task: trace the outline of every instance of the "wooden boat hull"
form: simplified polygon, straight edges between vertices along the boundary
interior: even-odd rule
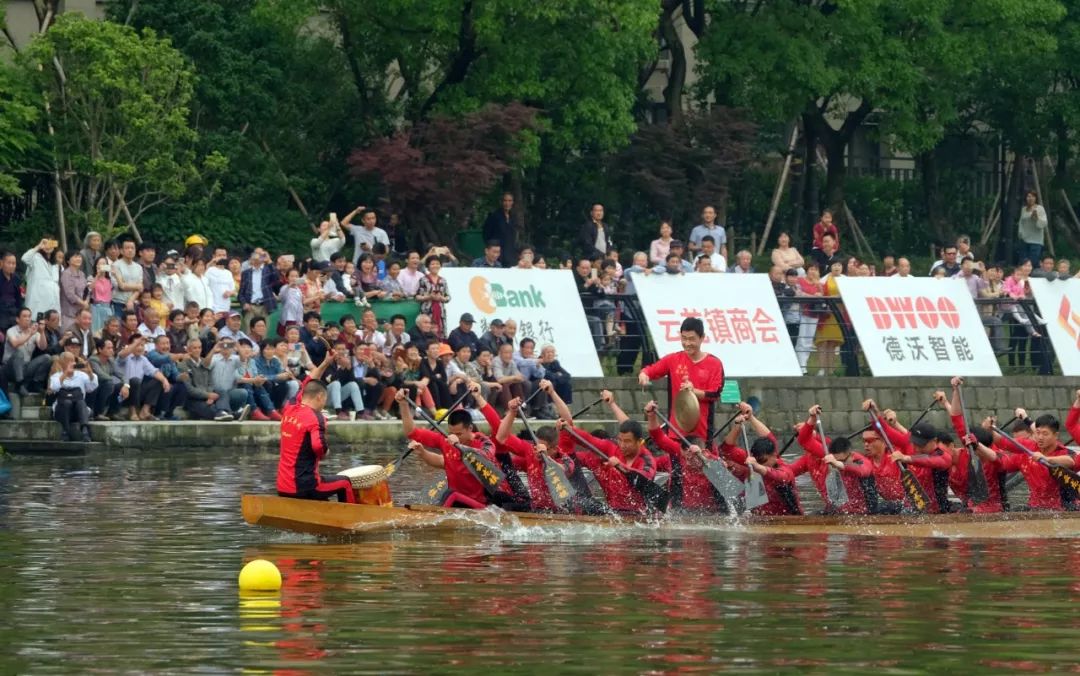
[[[756,534],[842,534],[866,536],[994,538],[1047,538],[1080,537],[1080,513],[1017,512],[998,514],[982,514],[761,517],[731,518],[719,515],[669,515],[658,522],[642,518],[522,513],[510,513],[495,509],[485,510],[450,509],[427,505],[408,505],[397,507],[345,504],[250,494],[242,496],[242,515],[249,524],[332,537],[361,537],[384,533],[422,529],[449,530],[500,529],[519,527],[552,527],[587,526],[603,528],[631,527],[645,525],[666,530],[723,530]]]

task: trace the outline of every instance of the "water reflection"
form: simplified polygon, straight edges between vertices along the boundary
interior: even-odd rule
[[[245,527],[238,515],[239,492],[270,489],[273,457],[253,454],[238,456],[112,457],[8,462],[0,470],[0,588],[0,672],[252,670],[281,673],[486,671],[611,673],[744,671],[749,672],[939,672],[1076,670],[1080,626],[1077,540],[930,540],[814,535],[751,535],[734,531],[661,531],[631,528],[620,532],[457,532],[393,535],[350,545]],[[285,583],[279,595],[238,597],[235,577],[244,562],[258,556],[278,563]],[[405,492],[430,484],[433,474],[408,464],[402,474]]]

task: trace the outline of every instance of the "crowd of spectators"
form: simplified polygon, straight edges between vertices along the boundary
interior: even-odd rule
[[[106,241],[97,233],[89,232],[81,249],[62,252],[54,239],[44,239],[20,256],[7,251],[0,259],[0,337],[4,341],[0,380],[6,394],[44,393],[68,439],[86,438],[89,420],[174,420],[182,410],[186,417],[202,420],[277,420],[307,373],[326,360],[322,378],[330,391],[328,415],[340,420],[388,419],[395,413],[394,393],[405,388],[414,404],[435,411],[455,405],[469,381],[481,381],[485,396],[503,409],[513,397],[531,398],[532,414],[550,418],[552,409],[536,385],[542,377],[552,381],[564,400],[571,401],[570,374],[559,364],[555,345],[538,345],[532,336],[519,336],[513,319],[495,319],[477,336],[473,316],[447,317],[451,289],[440,273],[443,267],[463,265],[446,245],[404,251],[394,233],[395,218],[383,230],[377,212],[360,206],[339,220],[333,213],[316,228],[305,256],[282,251],[274,259],[262,246],[236,253],[194,234],[179,248],[164,250],[130,238]],[[670,222],[661,222],[657,238],[623,265],[613,229],[604,220],[604,205],[594,204],[574,243],[577,252],[545,257],[520,239],[513,197],[507,193],[483,224],[484,253],[465,265],[480,268],[559,268],[572,270],[598,352],[618,350],[617,371],[630,373],[642,343],[641,327],[629,332],[632,310],[623,302],[640,276],[756,273],[751,252],[742,248],[729,258],[728,236],[712,205],[703,208],[700,221],[680,240]],[[886,255],[880,270],[845,254],[830,211],[813,228],[809,252],[800,253],[788,233],[780,233],[767,269],[805,374],[815,353],[818,374],[832,373],[838,356],[845,358],[844,315],[813,299],[839,295],[836,279],[843,276],[912,276],[911,261]],[[966,235],[945,248],[926,272],[930,277],[963,279],[975,298],[1020,300],[1032,296],[1028,279],[1073,277],[1069,261],[1042,256],[1034,234],[1045,229],[1045,212],[1030,195],[1019,225],[1024,257],[1013,267],[977,260]],[[1018,364],[1045,339],[1038,323],[1013,302],[979,305],[994,348]],[[378,321],[374,305],[405,299],[420,304],[413,328],[402,313]],[[330,322],[320,312],[325,302],[349,302],[355,309]],[[278,311],[277,333],[268,334],[268,316]]]

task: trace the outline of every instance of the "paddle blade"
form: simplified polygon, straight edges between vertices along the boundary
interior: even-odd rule
[[[979,504],[986,502],[989,498],[989,489],[980,458],[973,452],[969,448],[968,485],[968,491],[969,497],[974,503]]]
[[[494,462],[470,448],[459,444],[458,447],[461,453],[463,463],[472,475],[487,489],[494,489],[507,479],[505,474]]]
[[[450,490],[447,480],[444,478],[427,490],[427,496],[430,504],[439,505],[443,505],[449,496]]]
[[[743,482],[733,475],[722,461],[710,458],[703,458],[703,472],[710,483],[725,500],[733,500],[743,493]]]
[[[764,505],[768,504],[769,500],[764,481],[761,475],[752,471],[745,485],[745,506],[748,511]]]
[[[850,500],[841,473],[834,467],[827,473],[825,483],[827,499],[832,506],[838,508],[843,506]]]
[[[1075,472],[1063,467],[1055,465],[1046,465],[1051,476],[1062,486],[1075,492],[1080,493],[1080,476]]]
[[[901,481],[912,507],[915,512],[920,513],[925,513],[929,507],[929,499],[917,478],[905,465],[898,463],[901,471]]]
[[[632,487],[640,494],[650,510],[657,512],[662,512],[666,510],[667,505],[669,498],[668,492],[652,481],[637,472],[631,471],[627,473],[627,478]]]
[[[544,468],[543,475],[549,494],[557,507],[564,508],[572,499],[576,493],[562,465],[546,455],[543,455]]]

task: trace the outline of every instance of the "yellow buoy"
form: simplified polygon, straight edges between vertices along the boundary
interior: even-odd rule
[[[239,588],[244,591],[279,591],[282,584],[281,574],[273,562],[261,559],[255,559],[245,565],[238,576]]]

